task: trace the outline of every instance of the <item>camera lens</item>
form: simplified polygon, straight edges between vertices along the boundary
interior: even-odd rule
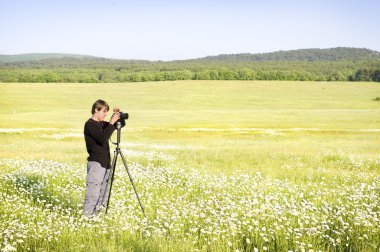
[[[120,119],[125,120],[127,120],[129,116],[128,113],[126,113],[120,112]]]

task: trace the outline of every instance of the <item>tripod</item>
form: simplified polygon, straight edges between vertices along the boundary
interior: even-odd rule
[[[121,122],[118,121],[116,124],[117,134],[117,143],[115,143],[111,142],[115,145],[116,145],[116,149],[114,151],[114,156],[111,165],[111,173],[110,178],[111,178],[110,182],[109,193],[105,212],[107,213],[111,196],[113,181],[114,181],[114,177],[116,165],[116,163],[118,155],[120,155],[122,159],[125,168],[128,174],[130,181],[132,185],[138,201],[142,211],[144,215],[146,218],[144,208],[141,202],[136,188],[134,184],[133,179],[131,175],[127,165],[123,154],[119,147],[121,134],[121,129],[122,127]]]

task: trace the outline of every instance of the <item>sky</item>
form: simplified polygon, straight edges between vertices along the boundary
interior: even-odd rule
[[[247,53],[262,53],[286,50],[313,48],[354,47],[380,51],[380,0],[374,0],[228,0],[164,0],[160,1],[146,0],[14,0],[0,0],[0,53],[9,55],[27,53],[68,53],[120,59],[171,60],[191,59],[222,54]]]

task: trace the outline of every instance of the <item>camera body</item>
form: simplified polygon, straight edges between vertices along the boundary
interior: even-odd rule
[[[113,125],[116,127],[117,127],[117,124],[120,123],[121,127],[124,127],[126,125],[125,120],[127,120],[129,118],[129,114],[128,113],[124,113],[120,111],[119,110],[120,115],[120,119]]]

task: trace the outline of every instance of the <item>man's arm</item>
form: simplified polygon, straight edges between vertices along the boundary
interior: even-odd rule
[[[103,131],[102,129],[98,123],[87,122],[85,126],[85,134],[86,134],[92,138],[97,142],[101,144],[102,144],[106,143],[111,136],[113,132],[115,129],[114,125],[120,118],[120,114],[117,110],[117,112],[113,114],[109,123]]]
[[[90,136],[92,138],[97,142],[101,144],[102,144],[106,143],[111,136],[115,128],[113,125],[114,124],[109,124],[104,130],[104,132],[99,126],[97,123],[93,123],[89,122],[91,123],[87,123],[86,128],[86,134]]]

